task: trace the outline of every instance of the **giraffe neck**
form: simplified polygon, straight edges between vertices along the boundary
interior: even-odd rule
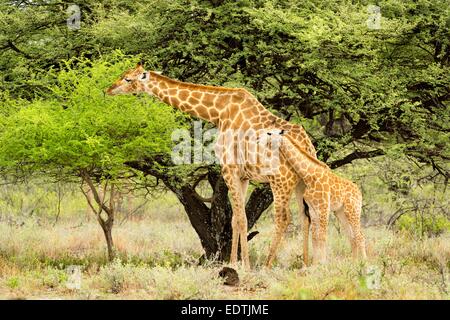
[[[323,163],[310,155],[305,151],[298,148],[288,140],[285,138],[283,138],[282,151],[288,161],[293,167],[297,173],[304,181],[308,185],[312,184],[314,181],[328,173],[329,168]]]
[[[207,121],[217,124],[219,120],[219,112],[225,107],[220,102],[222,96],[232,94],[240,89],[232,89],[217,87],[198,85],[177,81],[166,77],[154,72],[149,72],[150,78],[146,86],[145,91],[151,95],[155,96],[164,102],[184,112]]]

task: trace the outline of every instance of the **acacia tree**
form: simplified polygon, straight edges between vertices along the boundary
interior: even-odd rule
[[[20,179],[26,176],[43,177],[70,182],[82,181],[81,187],[102,229],[107,243],[108,255],[110,260],[114,258],[114,249],[112,233],[115,215],[115,194],[123,181],[139,174],[124,163],[170,151],[172,130],[179,125],[172,109],[148,99],[137,99],[133,97],[120,97],[114,100],[104,96],[103,91],[117,75],[132,64],[131,60],[119,55],[108,57],[108,63],[102,60],[92,64],[88,59],[72,59],[53,77],[48,77],[56,82],[44,84],[50,93],[45,99],[41,98],[28,102],[24,100],[5,100],[0,133],[0,166],[4,175]],[[93,196],[93,201],[87,196],[86,185]]]

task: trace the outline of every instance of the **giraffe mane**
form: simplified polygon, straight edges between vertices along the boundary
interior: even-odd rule
[[[236,88],[220,87],[216,86],[202,85],[186,82],[184,82],[167,77],[160,74],[154,71],[149,71],[152,76],[156,78],[162,79],[167,82],[173,84],[177,85],[181,85],[184,87],[188,89],[195,89],[212,91],[221,92],[248,92],[243,88]]]

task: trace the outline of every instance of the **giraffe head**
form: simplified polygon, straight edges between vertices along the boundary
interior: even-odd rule
[[[138,63],[136,67],[133,69],[128,70],[121,75],[105,92],[109,95],[115,95],[120,94],[133,93],[144,92],[145,88],[144,83],[148,81],[149,73],[144,70],[142,63]]]

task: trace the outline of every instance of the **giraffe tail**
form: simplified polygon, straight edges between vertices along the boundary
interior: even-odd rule
[[[304,212],[302,225],[303,243],[303,259],[304,265],[306,268],[309,264],[309,232],[311,221],[310,215],[309,212],[309,208],[304,199],[303,201],[304,209],[303,214]]]
[[[308,219],[309,223],[311,222],[311,218],[309,212],[309,207],[305,200],[303,198],[304,209],[304,213],[305,215]]]

